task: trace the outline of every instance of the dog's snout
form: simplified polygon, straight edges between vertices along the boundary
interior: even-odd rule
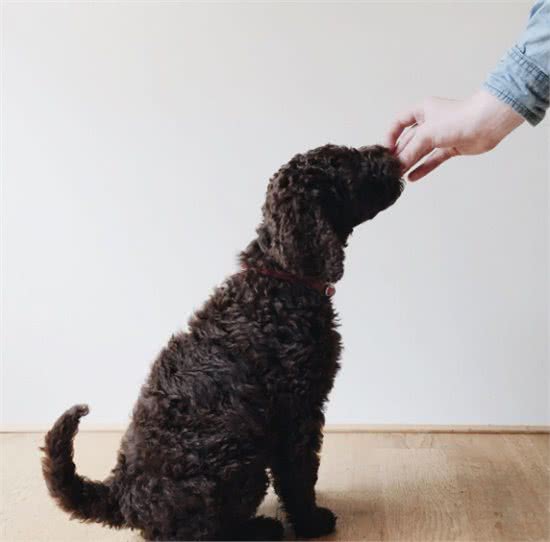
[[[363,157],[372,176],[379,179],[384,179],[389,182],[396,182],[401,180],[401,164],[398,158],[386,147],[379,145],[361,147],[359,150]]]
[[[360,173],[356,179],[354,205],[355,209],[354,226],[372,218],[395,202],[401,194],[404,186],[401,177],[401,165],[399,161],[388,148],[378,145],[373,146],[358,148],[361,158],[361,164]]]

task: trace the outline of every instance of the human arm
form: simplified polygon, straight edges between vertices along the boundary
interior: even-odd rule
[[[431,98],[399,115],[391,127],[386,138],[386,145],[393,149],[402,162],[404,172],[410,169],[409,180],[418,180],[450,158],[462,154],[478,154],[489,151],[525,120],[533,124],[540,123],[549,104],[550,42],[550,0],[540,0],[533,7],[527,28],[516,45],[511,49],[488,78],[482,89],[466,100],[454,100]]]

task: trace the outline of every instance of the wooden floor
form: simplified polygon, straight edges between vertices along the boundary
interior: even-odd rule
[[[550,444],[548,435],[523,434],[331,433],[325,438],[318,489],[318,502],[332,509],[338,516],[338,531],[326,540],[390,540],[447,541],[550,540]],[[139,534],[128,531],[112,531],[96,525],[85,525],[72,521],[55,507],[47,495],[41,476],[38,448],[42,440],[41,434],[1,434],[1,494],[0,541],[139,541]],[[113,465],[120,433],[82,433],[77,436],[76,464],[79,472],[98,479],[104,477]],[[265,514],[283,517],[271,492],[260,510]]]

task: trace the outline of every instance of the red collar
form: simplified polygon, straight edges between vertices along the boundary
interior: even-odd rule
[[[314,290],[327,297],[332,297],[335,293],[335,288],[333,284],[325,282],[309,277],[299,277],[290,273],[285,272],[272,269],[264,268],[251,267],[247,265],[243,264],[242,269],[244,272],[249,271],[254,271],[262,275],[271,277],[302,285],[306,287]]]

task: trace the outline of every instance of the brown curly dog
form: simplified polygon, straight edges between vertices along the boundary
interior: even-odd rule
[[[341,344],[331,297],[333,284],[343,276],[345,245],[352,229],[394,203],[401,193],[400,164],[387,149],[377,146],[357,149],[327,145],[296,156],[270,179],[257,236],[240,255],[241,270],[228,278],[190,320],[188,331],[174,335],[155,361],[134,409],[132,420],[121,443],[117,464],[104,482],[92,481],[74,472],[73,441],[81,417],[89,413],[86,405],[75,406],[62,415],[45,438],[43,472],[49,491],[61,508],[82,521],[102,523],[109,526],[140,529],[144,537],[151,540],[281,540],[284,530],[279,520],[254,516],[269,486],[267,470],[298,537],[317,537],[334,531],[336,518],[330,510],[316,505],[315,491],[324,419],[323,408],[337,371]]]

